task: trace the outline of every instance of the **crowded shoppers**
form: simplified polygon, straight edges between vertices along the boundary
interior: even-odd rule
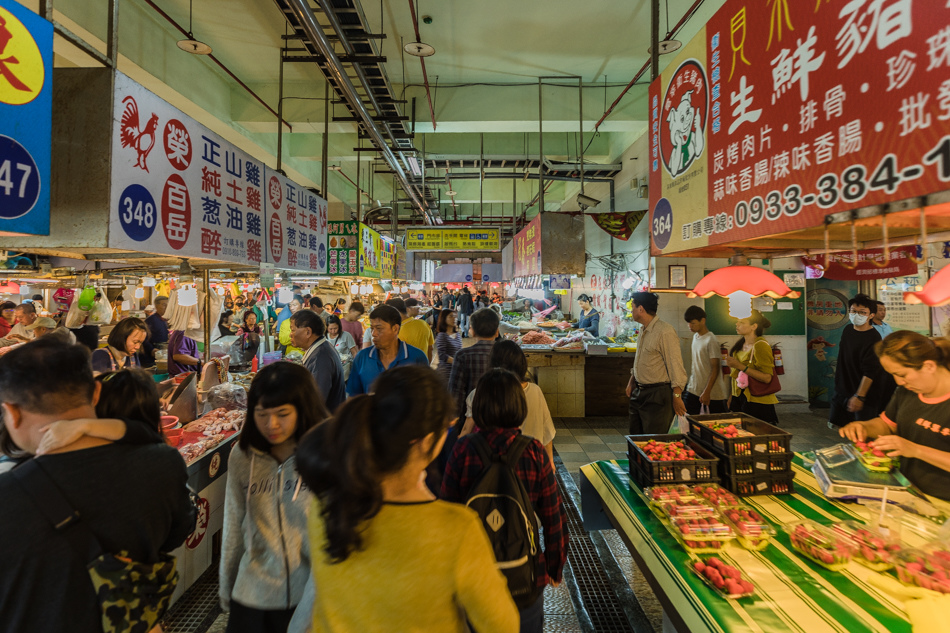
[[[829,413],[829,428],[842,427],[854,421],[875,419],[884,408],[894,390],[893,380],[883,370],[874,349],[876,344],[882,340],[881,334],[872,326],[871,319],[877,312],[877,303],[865,294],[859,294],[848,301],[850,324],[845,325],[841,335],[835,372],[835,388]]]
[[[590,333],[595,337],[599,337],[599,329],[600,313],[591,305],[591,297],[585,293],[578,296],[577,301],[580,311],[579,318],[574,327]]]
[[[527,359],[521,347],[513,341],[499,340],[493,345],[489,359],[490,368],[506,369],[520,378],[527,406],[527,414],[519,429],[525,435],[536,439],[542,444],[553,464],[553,442],[556,431],[547,402],[539,386],[529,380]],[[465,435],[475,429],[472,405],[476,391],[471,391],[466,398],[466,420],[459,436]]]
[[[96,374],[130,368],[136,368],[141,366],[136,355],[149,334],[145,322],[137,318],[129,317],[116,324],[109,334],[106,347],[95,350],[92,354],[92,368]]]
[[[167,310],[169,300],[168,297],[159,295],[154,302],[155,312],[144,320],[149,334],[143,346],[143,355],[149,365],[153,365],[155,360],[155,350],[158,345],[167,344],[169,340],[169,328],[164,316]]]
[[[312,627],[314,633],[340,632],[385,633],[392,631],[424,631],[428,633],[455,633],[465,630],[468,622],[474,630],[495,633],[518,632],[518,615],[477,515],[463,506],[439,500],[420,484],[420,474],[439,452],[448,427],[455,419],[455,406],[435,372],[425,367],[397,367],[380,375],[371,394],[352,398],[330,419],[304,438],[296,456],[299,472],[315,496],[310,513],[310,533],[314,583],[317,588]],[[378,309],[392,317],[385,325],[398,329],[398,311],[385,305],[370,313],[374,329],[381,318]]]
[[[457,352],[452,363],[449,381],[449,390],[456,402],[456,416],[464,419],[466,397],[474,388],[481,377],[489,368],[491,350],[495,340],[498,336],[498,328],[500,319],[496,312],[490,309],[481,309],[472,314],[470,330],[475,339],[474,344]]]
[[[352,336],[348,332],[343,331],[341,319],[335,315],[329,318],[326,323],[327,333],[327,340],[333,347],[339,356],[343,367],[343,377],[344,381],[348,379],[352,366],[352,362],[359,350]]]
[[[252,358],[257,354],[263,334],[262,328],[257,321],[257,314],[252,311],[245,311],[242,318],[242,325],[237,329],[235,342],[232,345],[232,350],[238,354],[238,358],[240,362],[245,363],[251,362]]]
[[[170,561],[164,554],[180,546],[194,529],[196,513],[186,486],[188,476],[182,458],[175,449],[164,444],[124,445],[84,436],[53,453],[35,458],[0,476],[0,497],[4,501],[0,520],[0,618],[3,630],[36,633],[101,633],[104,615],[88,568],[98,556],[87,549],[88,539],[95,539],[104,554],[125,557],[144,564]],[[0,361],[0,406],[3,410],[0,445],[6,454],[12,451],[35,454],[46,427],[57,420],[96,417],[94,405],[96,390],[88,350],[47,337],[10,351]],[[64,499],[65,508],[62,517],[48,493],[37,493],[38,489],[52,490]],[[138,630],[150,630],[155,621],[130,622]],[[175,586],[165,577],[163,584],[169,595]]]
[[[312,375],[317,385],[329,411],[333,412],[346,399],[346,383],[340,356],[326,338],[326,325],[323,320],[311,310],[301,310],[294,313],[289,320],[291,331],[291,341],[295,347],[304,351],[303,364]]]
[[[431,328],[423,322],[408,314],[408,307],[402,298],[394,298],[386,301],[386,305],[393,307],[399,312],[402,319],[399,335],[399,339],[419,349],[425,353],[427,360],[431,360],[434,343],[434,338]]]
[[[674,415],[686,415],[686,409],[682,399],[682,392],[688,382],[681,355],[678,337],[673,327],[656,316],[658,307],[658,295],[650,292],[635,292],[632,298],[632,319],[644,326],[640,331],[637,351],[625,394],[630,398],[630,434],[636,435],[665,433],[670,427]]]
[[[722,356],[719,341],[706,325],[706,313],[701,307],[693,305],[688,308],[683,316],[693,336],[691,343],[691,370],[687,388],[683,393],[682,398],[688,414],[697,416],[705,406],[707,413],[726,413],[728,410],[726,405],[727,399],[722,379],[721,360]]]
[[[751,316],[737,320],[736,330],[740,337],[732,347],[726,360],[731,370],[731,396],[728,403],[731,411],[744,413],[755,418],[774,424],[779,424],[775,406],[779,401],[774,393],[757,396],[752,394],[749,384],[754,380],[766,385],[771,382],[775,369],[774,356],[771,347],[764,337],[764,332],[771,326],[771,322],[759,311],[753,309]]]
[[[356,301],[352,301],[346,313],[346,315],[341,321],[343,331],[349,333],[355,342],[358,349],[362,349],[363,345],[363,327],[359,319],[365,312],[365,308],[362,302]]]
[[[873,439],[875,449],[883,451],[888,457],[900,457],[900,471],[916,486],[925,493],[944,500],[950,500],[950,435],[942,431],[950,427],[950,340],[943,338],[932,339],[907,330],[895,332],[874,346],[884,370],[893,376],[897,384],[896,391],[884,410],[873,419],[852,422],[839,429],[841,436],[855,442]]]
[[[543,593],[547,583],[556,586],[560,583],[567,553],[568,538],[564,513],[551,460],[538,439],[519,440],[520,427],[529,413],[521,378],[506,369],[493,368],[480,378],[472,405],[473,416],[479,431],[459,439],[448,461],[442,484],[441,498],[463,504],[469,500],[473,489],[491,462],[503,458],[518,445],[522,451],[515,461],[508,461],[527,491],[533,508],[524,508],[539,518],[543,531],[545,548],[537,554],[535,591],[519,598],[520,633],[541,633],[543,629]]]
[[[884,322],[887,313],[886,304],[882,301],[879,300],[875,301],[876,309],[871,320],[872,326],[877,330],[881,337],[883,339],[893,332],[892,326]]]
[[[24,342],[32,340],[33,336],[32,332],[27,329],[38,318],[38,314],[34,305],[29,302],[25,302],[16,307],[15,312],[16,323],[10,332],[7,336],[18,339]]]
[[[310,309],[321,318],[325,323],[330,315],[324,308],[324,302],[319,296],[315,296],[310,299]]]
[[[351,397],[370,392],[377,377],[386,370],[394,367],[417,364],[428,365],[428,359],[423,351],[398,339],[402,321],[402,317],[397,309],[387,305],[381,305],[370,312],[370,329],[373,346],[363,348],[355,358],[345,390]]]
[[[220,314],[218,324],[218,330],[219,338],[222,337],[231,335],[231,331],[230,327],[232,323],[233,309],[233,301],[226,299]]]
[[[291,317],[302,309],[303,301],[302,296],[294,295],[293,299],[287,305],[290,315],[280,325],[278,330],[279,334],[279,342],[285,348],[284,353],[287,356],[293,353],[303,354],[303,350],[293,343],[291,335]]]
[[[16,304],[10,301],[7,301],[0,303],[0,337],[6,337],[12,329],[16,321]]]
[[[436,352],[438,356],[438,363],[437,370],[448,384],[452,366],[455,357],[462,347],[461,335],[456,326],[456,315],[454,311],[447,309],[441,309],[436,327],[437,333],[435,341]]]
[[[475,311],[474,304],[469,287],[463,287],[457,303],[458,315],[463,338],[468,336],[469,320],[471,316]]]
[[[306,527],[309,495],[301,491],[302,480],[296,473],[295,449],[305,434],[328,418],[329,414],[312,377],[305,368],[293,363],[279,362],[262,368],[249,388],[247,416],[236,447],[231,452],[228,463],[219,581],[219,595],[223,609],[229,613],[226,633],[285,633],[294,611],[303,596],[309,576],[311,550]],[[323,322],[311,310],[295,312],[292,322],[307,314],[307,322]]]

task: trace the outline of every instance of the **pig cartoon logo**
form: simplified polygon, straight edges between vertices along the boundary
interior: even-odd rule
[[[694,162],[702,156],[705,146],[705,123],[708,119],[708,94],[706,77],[701,65],[696,60],[686,60],[674,73],[668,85],[661,116],[662,138],[662,154],[667,171],[671,177],[675,178],[685,173]]]

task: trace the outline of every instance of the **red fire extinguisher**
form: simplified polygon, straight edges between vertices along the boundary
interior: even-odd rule
[[[728,354],[728,349],[725,344],[721,344],[720,348],[721,352],[721,362],[722,372],[724,376],[729,376],[731,372],[731,368],[729,366],[727,362]]]
[[[775,344],[772,348],[774,360],[775,374],[778,375],[783,375],[785,374],[781,351],[779,346]]]

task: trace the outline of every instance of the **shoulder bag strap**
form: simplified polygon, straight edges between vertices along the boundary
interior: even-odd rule
[[[103,554],[101,544],[82,519],[80,513],[74,509],[55,483],[35,459],[30,459],[14,469],[12,473],[29,498],[59,534],[66,538],[75,553],[81,555],[84,567]]]
[[[506,454],[505,460],[512,469],[516,468],[518,461],[526,449],[530,444],[532,439],[520,433],[512,442]]]

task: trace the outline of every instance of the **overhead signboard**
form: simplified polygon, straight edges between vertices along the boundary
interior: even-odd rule
[[[516,235],[513,241],[514,277],[541,274],[541,216],[539,213],[530,223]]]
[[[870,249],[857,251],[857,262],[853,261],[853,256],[850,251],[830,254],[829,260],[826,266],[824,254],[808,258],[802,257],[802,261],[812,274],[812,278],[821,278],[839,280],[866,280],[883,279],[917,275],[918,267],[912,258],[916,256],[916,246],[903,246],[890,249],[887,260],[884,259],[883,249]]]
[[[382,265],[381,260],[381,236],[377,232],[361,222],[360,227],[360,241],[358,245],[360,262],[360,275],[375,278],[380,278]]]
[[[359,276],[359,251],[357,246],[359,238],[359,223],[352,221],[330,221],[328,225],[329,236],[328,241],[328,273],[332,276]]]
[[[266,214],[268,230],[268,260],[281,268],[323,274],[327,273],[327,201],[273,170],[265,167]]]
[[[461,227],[410,227],[406,232],[406,249],[412,251],[477,251],[496,252],[501,250],[500,241],[501,228],[491,226]]]
[[[211,259],[247,265],[270,261],[278,265],[286,260],[286,249],[290,249],[281,217],[267,216],[263,191],[265,172],[261,163],[122,74],[116,72],[113,120],[111,205],[108,246],[115,248],[186,257]]]
[[[48,235],[50,223],[50,170],[52,109],[53,25],[13,0],[0,0],[0,231],[25,234]]]
[[[392,239],[380,236],[380,242],[381,270],[380,274],[382,279],[393,279],[395,275],[397,251],[395,242]]]
[[[649,88],[651,237],[653,254],[667,254],[822,225],[829,213],[947,190],[950,176],[950,11],[944,2],[885,0],[841,2],[748,2],[728,0]]]

